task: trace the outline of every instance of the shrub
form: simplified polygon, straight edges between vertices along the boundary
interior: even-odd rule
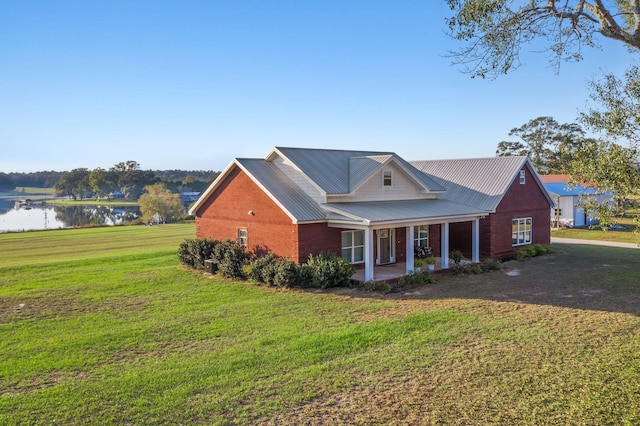
[[[534,244],[533,247],[535,251],[535,256],[540,256],[548,254],[552,252],[553,252],[553,247],[549,244]]]
[[[516,250],[515,251],[515,255],[517,260],[524,260],[528,258],[533,257],[536,255],[536,249],[531,245],[525,245]]]
[[[233,279],[237,279],[244,278],[244,266],[248,263],[250,256],[242,246],[231,240],[225,240],[215,245],[212,256],[217,266],[217,270],[225,277]]]
[[[368,291],[379,292],[387,293],[391,291],[392,288],[390,284],[385,281],[367,281],[361,283],[362,288]]]
[[[454,265],[450,267],[450,269],[454,274],[458,275],[462,275],[469,271],[467,271],[467,266],[463,264],[454,264]]]
[[[399,286],[405,288],[410,288],[420,286],[426,284],[435,282],[435,277],[431,273],[427,272],[417,272],[415,273],[410,273],[399,278],[398,283]]]
[[[316,256],[310,255],[307,262],[308,267],[311,271],[312,279],[309,286],[316,288],[345,287],[350,284],[350,279],[356,269],[351,264],[334,253],[330,252],[324,252]]]
[[[300,287],[304,288],[308,288],[313,285],[314,275],[314,271],[312,267],[305,263],[298,265],[298,274],[297,283]]]
[[[463,253],[459,250],[452,250],[449,254],[450,259],[457,265],[459,265],[464,258],[464,257]]]
[[[274,273],[273,278],[273,285],[280,287],[296,287],[298,280],[298,268],[296,264],[292,260],[288,259],[278,259],[275,263]]]
[[[487,272],[490,271],[501,271],[504,269],[504,265],[500,262],[496,260],[488,258],[486,258],[481,261],[480,265],[483,271]]]
[[[274,277],[275,273],[275,266],[277,258],[274,254],[270,253],[256,259],[251,263],[251,267],[248,275],[247,276],[251,279],[257,282],[269,284],[273,284]]]
[[[478,264],[471,264],[473,265],[469,265],[468,269],[470,273],[474,274],[475,275],[481,274],[483,271],[482,267]]]
[[[214,248],[219,244],[219,240],[209,239],[187,239],[180,244],[178,251],[178,258],[181,263],[192,268],[199,269],[204,269],[204,261],[212,258]]]

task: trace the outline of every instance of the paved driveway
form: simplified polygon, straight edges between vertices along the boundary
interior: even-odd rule
[[[551,244],[574,244],[595,245],[615,247],[630,248],[636,249],[640,248],[638,244],[633,243],[611,242],[607,241],[589,240],[578,239],[562,238],[557,238],[551,237]]]

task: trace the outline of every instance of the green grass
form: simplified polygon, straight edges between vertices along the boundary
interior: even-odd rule
[[[23,187],[16,187],[15,190],[7,191],[0,191],[0,196],[4,197],[27,198],[35,199],[37,200],[45,198],[52,198],[55,194],[55,188]]]
[[[138,205],[137,201],[126,200],[122,199],[111,199],[101,198],[97,199],[93,198],[89,198],[80,200],[61,199],[47,200],[47,204],[64,205],[95,205],[118,206],[125,206],[129,205],[132,206]]]
[[[519,275],[494,273],[477,276],[444,276],[437,284],[386,297],[355,290],[341,290],[333,293],[274,290],[242,282],[231,282],[186,270],[177,264],[176,250],[182,239],[194,237],[194,224],[83,229],[0,235],[0,424],[488,424],[638,424],[640,420],[640,299],[640,262],[636,251],[598,247],[562,246],[555,255],[523,262],[509,262],[507,271],[519,270]]]

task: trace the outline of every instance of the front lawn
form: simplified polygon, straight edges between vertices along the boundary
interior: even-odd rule
[[[569,424],[639,424],[640,418],[640,260],[636,250],[583,246],[560,246],[554,255],[521,262],[509,262],[505,271],[471,276],[441,276],[437,284],[388,295],[343,288],[332,292],[279,291],[244,282],[228,282],[180,267],[175,253],[182,239],[194,237],[194,224],[65,230],[0,235],[0,424],[475,424],[546,425]]]

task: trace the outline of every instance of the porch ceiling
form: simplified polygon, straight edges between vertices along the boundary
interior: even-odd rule
[[[450,201],[441,199],[392,201],[372,202],[340,203],[321,204],[325,208],[335,214],[342,216],[342,220],[353,220],[368,224],[394,222],[404,222],[439,219],[452,219],[458,217],[478,216],[486,215],[490,212]]]

